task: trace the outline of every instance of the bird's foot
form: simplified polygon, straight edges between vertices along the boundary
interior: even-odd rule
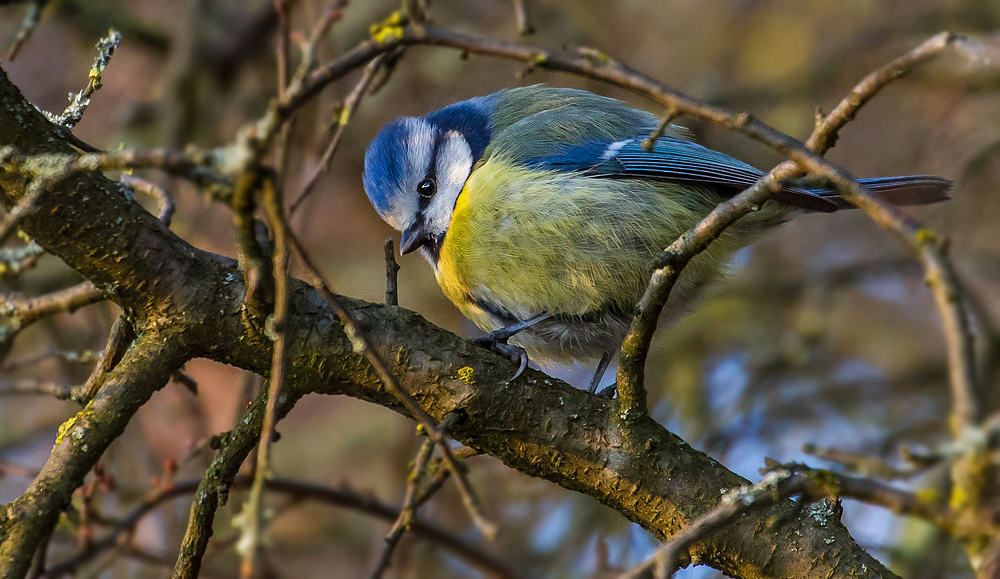
[[[609,399],[613,399],[617,393],[617,383],[615,382],[596,393],[598,397]]]
[[[519,377],[523,372],[527,366],[529,360],[526,351],[521,347],[507,343],[507,341],[512,334],[508,329],[504,328],[492,332],[486,336],[469,340],[473,343],[505,357],[518,364],[518,369],[510,379],[513,380]]]

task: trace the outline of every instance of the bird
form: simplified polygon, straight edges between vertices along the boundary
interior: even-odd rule
[[[419,251],[427,259],[446,298],[488,335],[476,341],[521,362],[515,377],[522,372],[529,358],[545,368],[573,363],[597,365],[587,390],[593,393],[627,333],[635,307],[648,284],[655,260],[673,240],[704,218],[716,205],[754,184],[764,172],[736,158],[697,143],[688,129],[671,123],[649,148],[647,139],[660,123],[656,116],[615,99],[586,91],[541,84],[507,89],[452,104],[422,117],[401,117],[383,126],[366,150],[362,180],[368,199],[383,220],[401,233],[400,253]],[[708,283],[723,276],[730,256],[799,214],[815,212],[833,212],[854,207],[830,189],[804,182],[788,186],[757,210],[740,219],[683,269],[663,314],[670,322],[690,310]],[[859,179],[897,205],[923,205],[948,199],[951,181],[937,176],[916,175]]]

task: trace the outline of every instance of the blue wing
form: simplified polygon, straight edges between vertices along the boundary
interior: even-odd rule
[[[591,140],[579,145],[570,145],[563,148],[557,156],[531,158],[526,162],[532,166],[564,171],[579,171],[596,177],[613,178],[639,178],[670,181],[686,181],[711,186],[726,198],[754,184],[764,173],[758,169],[726,154],[705,147],[693,142],[672,137],[659,137],[653,151],[646,151],[642,146],[645,136],[621,140]],[[842,205],[828,195],[831,191],[794,188],[783,190],[780,197],[782,201],[814,211],[831,212],[840,209]]]

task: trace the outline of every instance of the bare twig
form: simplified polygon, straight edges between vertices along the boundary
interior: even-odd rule
[[[412,523],[416,515],[415,501],[418,489],[435,446],[433,440],[427,439],[421,446],[415,459],[413,469],[408,479],[403,504],[399,515],[385,538],[385,546],[376,566],[370,575],[370,579],[380,579],[383,574],[390,566],[392,555],[403,534]]]
[[[30,379],[23,379],[5,382],[0,382],[0,396],[21,395],[40,395],[53,396],[61,400],[68,400],[73,397],[74,387],[70,384],[42,380]]]
[[[171,195],[163,188],[147,180],[131,175],[123,175],[121,179],[124,184],[135,191],[141,192],[153,198],[157,203],[159,212],[158,219],[163,223],[169,227],[175,210],[175,203]]]
[[[418,499],[423,498],[425,502],[431,494],[426,493],[421,497],[419,491],[435,446],[433,441],[428,438],[422,445],[414,461],[413,471],[408,479],[403,504],[399,515],[385,539],[386,545],[378,563],[370,575],[370,579],[379,579],[390,566],[393,553],[403,535],[415,521],[417,509],[423,501],[418,504]],[[457,418],[457,414],[451,413],[443,420],[439,427],[443,435]]]
[[[394,242],[392,238],[385,239],[384,249],[386,272],[386,305],[398,306],[398,274],[400,267],[396,261],[395,257]]]
[[[329,31],[333,23],[342,17],[342,11],[348,0],[337,0],[328,4],[316,25],[313,28],[308,39],[302,48],[302,59],[295,76],[302,79],[317,66],[316,56],[317,47]]]
[[[8,49],[8,60],[12,61],[15,59],[21,48],[31,35],[36,28],[40,20],[41,13],[49,0],[34,0],[28,8],[20,30]]]
[[[17,294],[0,294],[0,353],[24,329],[40,319],[62,312],[72,312],[81,307],[104,300],[104,295],[90,282],[84,282],[73,287],[36,297],[28,297]]]
[[[95,58],[94,63],[88,74],[88,84],[81,92],[70,94],[70,104],[60,116],[44,112],[51,122],[70,129],[80,122],[93,94],[102,87],[102,80],[101,75],[110,62],[111,57],[121,40],[121,34],[112,28],[106,37],[97,42],[98,54]]]
[[[385,60],[385,55],[379,55],[366,66],[361,78],[344,101],[339,114],[334,134],[321,159],[310,175],[302,189],[289,208],[289,219],[293,215],[310,194],[322,173],[329,170],[330,163],[341,141],[347,126],[359,107],[362,98],[370,86],[373,79]]]
[[[675,110],[668,108],[661,118],[660,122],[647,138],[643,141],[642,146],[646,151],[651,151],[654,149],[656,142],[663,134],[673,121],[677,119],[678,114]]]
[[[266,390],[259,393],[233,430],[212,439],[211,446],[219,450],[198,486],[191,507],[186,530],[176,562],[173,574],[173,579],[196,579],[199,575],[212,532],[217,509],[227,502],[229,489],[236,479],[242,465],[253,449],[259,446],[268,399]],[[303,394],[292,387],[285,394],[277,399],[279,417],[288,412]]]
[[[687,231],[665,250],[637,307],[631,327],[622,345],[617,378],[617,390],[623,418],[632,419],[644,416],[646,412],[646,395],[644,387],[644,368],[652,338],[657,326],[660,314],[682,270],[692,258],[703,250],[728,227],[742,217],[758,208],[780,189],[783,182],[798,172],[793,163],[782,163],[750,188],[722,203],[692,229]]]
[[[15,372],[25,367],[34,365],[51,358],[59,358],[68,362],[83,364],[90,363],[101,359],[101,353],[90,350],[74,351],[50,350],[23,359],[10,362],[0,367],[0,371],[6,374]]]
[[[449,478],[452,472],[444,463],[444,458],[438,457],[433,459],[427,469],[427,471],[433,473],[427,483],[419,491],[415,499],[414,508],[418,508],[432,498],[440,489]],[[474,456],[480,455],[482,452],[467,446],[463,446],[453,450],[453,454],[456,459],[463,461]]]
[[[112,326],[107,343],[101,357],[101,361],[93,370],[82,388],[83,396],[86,401],[92,400],[98,393],[106,377],[114,368],[131,345],[136,336],[135,330],[125,315],[119,314]]]
[[[253,577],[259,552],[265,519],[263,504],[263,495],[266,481],[270,476],[270,450],[277,420],[278,400],[282,393],[285,378],[286,356],[286,322],[288,311],[288,260],[289,256],[286,225],[281,194],[274,180],[266,177],[263,181],[262,204],[275,235],[275,250],[273,264],[274,293],[275,297],[273,313],[268,319],[268,333],[274,344],[266,407],[261,432],[253,485],[242,515],[243,533],[240,543],[242,555],[241,576],[246,579]]]
[[[535,32],[535,28],[531,19],[528,6],[528,0],[513,0],[516,20],[519,33],[524,36],[530,35]]]

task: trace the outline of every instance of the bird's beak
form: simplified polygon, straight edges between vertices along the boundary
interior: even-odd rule
[[[424,229],[424,225],[421,220],[417,220],[412,225],[402,232],[400,247],[400,251],[401,255],[406,255],[416,250],[422,246],[428,241]]]

